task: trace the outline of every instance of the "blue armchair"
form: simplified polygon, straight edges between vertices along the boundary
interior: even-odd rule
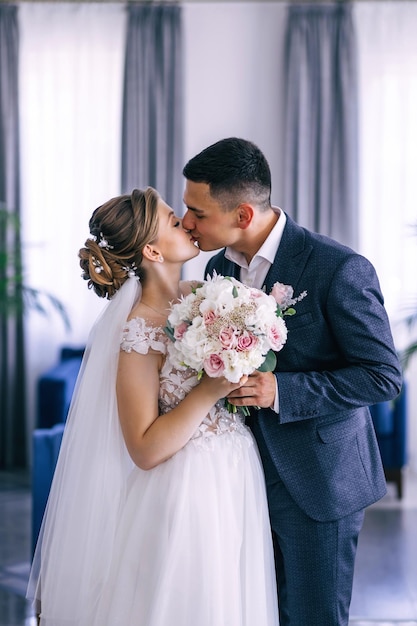
[[[407,462],[407,385],[404,381],[401,393],[392,401],[379,403],[370,407],[372,417],[376,433],[381,455],[387,481],[396,483],[398,498],[402,498],[403,492],[402,471]]]
[[[49,428],[58,423],[64,423],[66,419],[73,392],[84,352],[84,348],[63,347],[61,351],[59,363],[54,366],[43,374],[38,381],[37,390],[37,428]]]
[[[40,529],[49,493],[58,456],[64,430],[65,424],[61,423],[47,429],[36,429],[33,434],[32,444],[33,448],[32,492],[32,548],[35,549],[36,543]]]
[[[63,435],[65,423],[72,396],[81,364],[84,348],[63,347],[58,364],[51,368],[39,378],[37,388],[37,427],[34,431],[32,440],[33,452],[32,491],[32,546],[35,547],[49,493]]]

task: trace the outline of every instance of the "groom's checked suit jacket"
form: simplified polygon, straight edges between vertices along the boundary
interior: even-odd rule
[[[386,491],[384,475],[368,405],[394,398],[400,391],[402,377],[377,277],[373,266],[363,257],[334,241],[303,229],[288,217],[279,248],[265,281],[267,294],[276,281],[293,287],[295,297],[306,289],[308,295],[296,305],[296,314],[292,317],[287,316],[288,337],[286,345],[277,355],[276,375],[279,393],[279,414],[269,409],[262,409],[256,414],[271,457],[281,479],[300,508],[312,518],[319,521],[335,520],[364,508],[382,497]],[[206,272],[239,277],[240,268],[225,258],[223,250],[208,261]]]

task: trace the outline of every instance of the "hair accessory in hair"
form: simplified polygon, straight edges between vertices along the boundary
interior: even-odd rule
[[[124,269],[126,272],[129,278],[139,278],[136,273],[138,268],[137,267],[135,262],[134,262],[129,266],[123,266],[122,269]]]
[[[103,270],[104,269],[102,265],[98,259],[94,256],[92,256],[92,262],[96,273],[101,273]]]
[[[107,240],[104,236],[102,232],[100,232],[99,237],[98,235],[97,240],[98,246],[107,250],[113,249],[114,247],[109,244]]]

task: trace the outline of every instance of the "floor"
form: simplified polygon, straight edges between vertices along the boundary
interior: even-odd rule
[[[31,551],[30,536],[31,503],[29,478],[26,474],[18,473],[11,474],[0,472],[0,626],[34,626],[36,622],[31,607],[24,599],[29,568],[29,562]]]
[[[367,510],[363,529],[359,541],[351,610],[351,626],[392,626],[397,623],[403,626],[417,626],[417,475],[406,471],[404,497],[400,503],[396,497],[393,486],[389,485],[389,491],[385,498]],[[30,525],[31,505],[29,476],[22,474],[11,474],[0,472],[0,626],[35,626],[36,622],[31,607],[24,599],[29,568],[30,550]]]
[[[363,528],[359,538],[350,615],[352,626],[391,626],[391,624],[402,624],[402,626],[417,626],[417,475],[406,470],[404,474],[405,489],[402,501],[397,500],[394,486],[390,484],[388,494],[380,501],[367,509]]]

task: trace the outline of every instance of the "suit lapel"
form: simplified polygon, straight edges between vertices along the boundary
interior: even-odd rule
[[[267,293],[269,293],[274,283],[279,282],[290,285],[294,288],[294,292],[297,293],[297,285],[312,249],[311,246],[306,245],[304,230],[299,226],[287,215],[287,219],[280,244],[275,257],[274,262],[269,270],[264,283]]]
[[[227,259],[225,256],[225,249],[224,249],[210,259],[206,267],[207,274],[211,275],[215,272],[223,276],[230,276],[236,278],[238,281],[240,277],[240,267]]]
[[[223,257],[222,271],[221,269],[220,273],[224,276],[230,276],[235,278],[240,281],[240,266],[239,266],[226,258],[227,257]]]

